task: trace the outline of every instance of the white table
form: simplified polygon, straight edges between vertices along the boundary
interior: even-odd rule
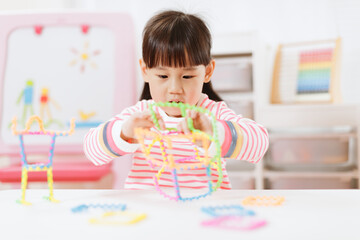
[[[61,203],[51,203],[41,197],[48,195],[48,190],[27,190],[26,200],[33,204],[29,206],[21,205],[15,202],[21,195],[21,190],[0,190],[0,239],[86,239],[96,239],[100,240],[121,239],[217,239],[221,240],[234,239],[287,239],[291,240],[298,239],[360,239],[360,190],[244,190],[218,191],[204,199],[188,202],[175,202],[164,198],[155,191],[101,190],[55,190],[54,195]],[[285,196],[285,201],[282,206],[272,207],[248,207],[256,212],[257,216],[267,220],[267,226],[251,231],[244,231],[226,230],[200,226],[201,221],[212,218],[200,210],[201,207],[239,204],[246,196],[263,196]],[[115,226],[90,224],[88,219],[99,216],[100,212],[92,211],[76,214],[70,211],[74,206],[90,203],[125,203],[129,211],[147,213],[147,219],[133,225],[121,225]]]

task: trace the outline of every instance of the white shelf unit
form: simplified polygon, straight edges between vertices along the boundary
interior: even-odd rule
[[[360,172],[359,168],[360,164],[360,120],[359,113],[360,106],[348,104],[297,104],[289,105],[279,104],[273,105],[269,103],[270,98],[271,82],[275,49],[262,43],[257,36],[256,32],[246,32],[248,33],[231,34],[223,35],[214,37],[214,45],[212,53],[216,60],[225,58],[250,57],[252,66],[252,87],[250,91],[243,91],[234,89],[234,91],[217,91],[224,99],[229,98],[235,102],[252,102],[253,119],[266,127],[270,133],[270,141],[278,139],[317,139],[321,141],[334,138],[355,139],[355,161],[357,165],[356,169],[350,169],[342,171],[327,170],[325,171],[316,171],[311,169],[299,171],[293,171],[270,169],[266,168],[265,158],[257,164],[250,166],[249,164],[236,161],[230,163],[227,168],[231,182],[235,185],[242,181],[247,185],[247,179],[251,179],[255,184],[246,186],[250,188],[264,189],[264,184],[266,180],[289,180],[299,179],[321,181],[330,178],[342,180],[357,179],[357,184],[360,189]],[[353,129],[352,133],[322,132],[305,131],[296,133],[286,130],[300,128],[325,128],[329,129],[341,126],[347,126]],[[271,131],[274,130],[285,130],[280,133]]]
[[[264,183],[265,179],[269,180],[288,179],[301,179],[319,181],[319,179],[337,179],[341,181],[357,180],[357,185],[360,186],[360,172],[358,167],[360,164],[359,155],[360,157],[360,146],[359,142],[360,137],[359,128],[359,106],[347,104],[324,104],[290,105],[282,105],[271,105],[263,106],[259,109],[261,113],[258,116],[257,120],[263,124],[270,132],[270,141],[282,139],[290,139],[288,140],[299,139],[305,140],[307,139],[323,141],[336,138],[343,139],[354,139],[355,145],[353,149],[354,159],[355,166],[344,170],[326,170],[325,164],[323,170],[316,170],[309,168],[305,170],[293,171],[295,170],[280,170],[267,168],[264,162],[259,166],[257,180],[258,180],[257,187],[260,189],[264,188]],[[313,129],[325,129],[344,128],[346,127],[353,130],[347,132],[327,131],[316,131]],[[294,132],[293,129],[311,129],[306,131]],[[268,156],[263,161],[269,161]],[[271,133],[275,129],[278,131]]]
[[[242,53],[218,55],[213,55],[213,57],[216,61],[216,65],[212,80],[213,87],[220,96],[227,104],[232,109],[238,114],[240,114],[244,117],[254,119],[254,96],[252,84],[253,81],[252,76],[252,52]]]
[[[236,113],[251,119],[257,120],[256,112],[259,86],[259,80],[265,76],[263,71],[265,62],[263,57],[265,52],[258,40],[258,36],[256,32],[244,32],[231,34],[215,35],[213,41],[213,46],[212,55],[216,62],[214,75],[212,79],[214,89]],[[227,166],[227,170],[234,189],[239,188],[257,188],[262,179],[258,179],[261,172],[259,172],[259,166],[241,161],[235,161],[229,160]],[[223,72],[218,75],[217,70]],[[227,80],[232,81],[230,86]],[[235,77],[236,73],[239,77]]]

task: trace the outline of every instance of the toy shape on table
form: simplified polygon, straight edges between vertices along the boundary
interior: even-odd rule
[[[147,215],[143,213],[137,213],[127,210],[127,205],[119,203],[108,203],[106,204],[95,203],[91,204],[81,204],[71,209],[72,213],[80,213],[87,212],[91,209],[103,210],[105,211],[101,216],[97,218],[93,218],[89,219],[89,224],[110,225],[127,225],[134,224],[146,218]]]
[[[110,211],[106,212],[99,218],[91,218],[88,222],[92,224],[109,225],[129,225],[137,223],[145,219],[148,216],[144,213],[137,213],[126,210],[127,211]]]
[[[219,141],[215,116],[208,110],[203,108],[182,103],[168,102],[165,103],[160,102],[150,104],[149,108],[155,125],[158,131],[150,131],[146,129],[140,128],[135,129],[135,134],[140,144],[148,162],[153,169],[160,168],[154,178],[154,185],[161,195],[172,200],[179,200],[184,201],[198,199],[209,195],[220,187],[223,177],[221,161],[221,150]],[[208,115],[211,121],[213,129],[213,136],[194,128],[192,118],[187,118],[188,127],[191,133],[189,134],[180,133],[176,128],[168,128],[162,132],[154,109],[156,107],[175,107],[180,108],[182,117],[186,117],[186,110],[194,110]],[[197,168],[206,168],[206,172],[208,179],[208,191],[204,194],[192,197],[182,197],[178,181],[177,172],[184,170],[196,169]],[[194,147],[194,155],[190,157],[179,159],[175,159],[173,155],[166,150],[172,150],[172,141],[179,138],[188,139]],[[171,173],[176,196],[171,196],[160,189],[159,183],[160,177],[165,170],[169,171]],[[162,160],[157,160],[150,155],[150,150],[156,143],[158,143],[162,154]],[[211,167],[214,167],[217,171],[218,175],[218,179],[214,187],[211,180]],[[210,145],[209,141],[214,143],[216,150],[214,156],[210,157],[208,151]],[[201,141],[203,148],[203,153],[200,153],[199,148],[195,143],[197,141]],[[189,160],[198,160],[193,163],[185,163]]]
[[[49,190],[50,191],[48,199],[52,202],[58,202],[53,195],[53,177],[52,170],[54,150],[55,144],[55,140],[57,136],[66,136],[70,135],[74,132],[75,124],[75,118],[71,119],[70,129],[67,131],[61,131],[45,130],[43,122],[39,116],[33,115],[29,119],[24,130],[20,131],[16,129],[17,125],[17,121],[16,117],[13,118],[11,127],[13,134],[19,136],[21,152],[22,171],[21,180],[21,186],[22,192],[21,199],[17,201],[22,204],[28,205],[32,204],[25,200],[25,193],[27,185],[28,171],[46,171]],[[26,155],[23,137],[25,135],[49,135],[51,138],[51,145],[50,145],[48,162],[46,164],[40,163],[28,163]],[[34,121],[38,121],[39,129],[38,131],[31,131],[30,128]]]
[[[277,206],[282,205],[285,200],[285,198],[281,196],[247,196],[242,202],[243,205],[248,206]]]
[[[202,226],[211,227],[215,227],[224,229],[235,230],[253,230],[264,226],[267,224],[266,220],[260,219],[256,217],[252,216],[221,216],[208,220],[202,221],[201,224]]]
[[[243,206],[239,205],[223,205],[225,206],[206,207],[202,207],[201,210],[205,213],[209,214],[209,215],[214,217],[223,216],[251,216],[255,215],[255,212],[251,210],[245,209]]]
[[[71,211],[74,213],[78,213],[87,211],[90,209],[101,209],[109,211],[116,211],[114,210],[120,211],[124,211],[126,208],[126,204],[82,204],[72,208]]]
[[[202,221],[201,224],[202,226],[211,227],[215,227],[227,229],[238,230],[252,230],[264,226],[266,223],[266,221],[255,216],[255,211],[247,209],[240,205],[223,205],[221,206],[215,206],[201,207],[201,211],[213,217],[212,219]]]

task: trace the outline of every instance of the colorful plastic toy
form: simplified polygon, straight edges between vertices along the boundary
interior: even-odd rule
[[[44,127],[43,122],[39,116],[34,115],[29,118],[26,124],[25,130],[19,131],[16,130],[17,124],[17,118],[13,118],[11,127],[13,134],[19,136],[21,151],[22,172],[21,181],[21,186],[22,192],[21,199],[16,202],[27,205],[32,205],[25,200],[25,193],[27,185],[28,176],[28,172],[33,171],[47,171],[47,178],[50,195],[46,198],[52,202],[58,202],[53,195],[53,178],[52,169],[54,150],[55,144],[55,140],[57,136],[66,136],[70,135],[74,132],[75,124],[75,119],[71,119],[70,130],[68,131],[59,131],[45,130]],[[29,164],[27,160],[25,150],[23,136],[26,135],[47,135],[51,136],[51,146],[50,144],[48,163],[39,163]],[[35,120],[37,121],[39,126],[39,131],[30,131],[31,126]]]
[[[87,211],[90,209],[103,209],[109,211],[115,211],[115,210],[119,211],[123,211],[126,209],[126,205],[124,204],[82,204],[72,208],[71,211],[74,213],[78,213]]]
[[[242,202],[243,205],[250,206],[277,206],[282,205],[282,204],[285,200],[285,198],[280,196],[247,196]]]
[[[88,222],[92,224],[111,225],[129,225],[137,223],[141,221],[147,217],[148,216],[144,213],[136,213],[128,211],[108,211],[110,212],[106,212],[99,218],[91,218]]]
[[[221,162],[221,150],[219,141],[215,116],[211,112],[206,109],[182,103],[172,103],[168,102],[164,103],[154,103],[149,106],[152,116],[152,118],[158,131],[156,132],[140,128],[135,129],[135,134],[149,163],[152,168],[160,168],[154,178],[154,185],[160,194],[172,200],[179,200],[184,201],[198,199],[209,195],[220,187],[223,177]],[[182,117],[186,117],[186,110],[194,110],[208,115],[211,119],[213,130],[213,136],[210,135],[194,128],[192,118],[187,118],[188,127],[192,134],[184,134],[180,132],[175,128],[167,128],[166,131],[161,131],[158,120],[155,112],[154,107],[176,107],[180,108]],[[183,197],[181,196],[179,184],[177,178],[177,172],[188,169],[202,168],[206,168],[206,172],[208,177],[208,192],[199,196],[189,197]],[[175,139],[185,138],[192,142],[194,147],[194,155],[189,158],[175,159],[172,154],[168,154],[167,149],[172,149],[172,141]],[[175,196],[171,196],[161,190],[158,183],[161,175],[165,170],[171,172],[173,180],[173,184],[176,194]],[[163,160],[157,160],[150,156],[150,149],[158,142],[162,154]],[[218,173],[218,180],[214,187],[211,179],[211,167],[216,168]],[[208,156],[209,141],[214,143],[217,151],[213,157]],[[201,154],[195,142],[201,140],[204,152],[205,153]],[[145,139],[152,139],[150,144],[145,144]],[[184,163],[188,160],[198,160],[194,163]]]
[[[255,215],[255,212],[251,210],[246,209],[240,205],[223,205],[225,206],[207,207],[202,207],[201,210],[205,213],[209,214],[209,215],[214,217],[225,216],[251,216]]]
[[[104,212],[101,216],[97,218],[93,218],[89,219],[89,223],[93,224],[106,225],[127,225],[134,224],[146,218],[147,215],[143,213],[138,213],[132,212],[127,210],[127,205],[119,203],[117,204],[81,204],[71,209],[72,213],[81,213],[89,211],[91,209],[97,209],[104,210]]]
[[[266,220],[260,219],[255,218],[257,217],[249,216],[221,216],[212,219],[201,222],[202,227],[203,226],[210,227],[215,227],[232,230],[253,230],[264,226],[267,224]]]
[[[247,209],[240,205],[224,205],[222,206],[218,206],[212,207],[210,206],[206,207],[202,207],[201,210],[205,213],[213,217],[212,219],[206,220],[201,222],[201,226],[211,227],[215,227],[227,229],[238,230],[252,230],[264,226],[266,223],[266,221],[255,216],[255,211]]]

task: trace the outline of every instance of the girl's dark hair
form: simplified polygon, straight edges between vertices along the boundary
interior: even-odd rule
[[[149,69],[160,65],[172,67],[181,67],[202,65],[207,66],[211,61],[211,35],[209,30],[205,23],[197,16],[190,14],[186,14],[182,12],[169,10],[159,13],[150,19],[145,26],[143,33],[142,54],[144,62]],[[213,89],[211,82],[203,84],[202,92],[208,95],[209,98],[215,101],[223,101]],[[148,83],[145,83],[140,99],[152,99]]]

